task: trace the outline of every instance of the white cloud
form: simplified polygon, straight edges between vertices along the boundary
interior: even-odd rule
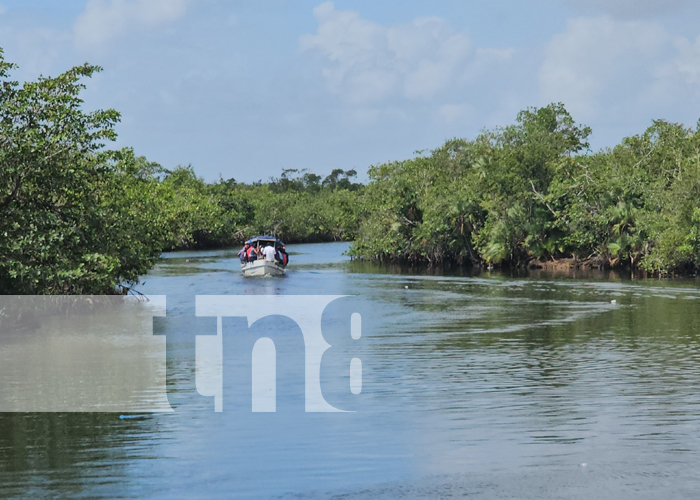
[[[566,31],[552,37],[545,50],[545,59],[539,73],[540,89],[544,101],[563,101],[571,111],[584,118],[596,114],[605,99],[614,94],[625,93],[627,102],[647,84],[651,84],[654,78],[655,68],[662,62],[664,54],[670,46],[671,39],[664,29],[654,24],[636,21],[616,21],[609,17],[573,19],[568,22]]]
[[[184,15],[188,3],[192,0],[89,0],[84,10],[76,20],[73,27],[75,43],[79,47],[84,48],[96,45],[125,34],[132,28],[149,28],[169,23],[178,19]]]
[[[326,2],[313,9],[318,23],[317,33],[304,35],[299,40],[301,51],[315,51],[322,55],[323,66],[322,73],[332,91],[342,95],[350,102],[365,104],[400,98],[412,100],[431,101],[468,83],[495,63],[510,59],[513,51],[506,49],[477,49],[465,33],[455,32],[448,23],[438,18],[419,18],[408,24],[386,27],[362,18],[356,11],[337,11],[331,2]]]
[[[656,65],[654,69],[655,82],[650,87],[647,93],[647,98],[651,101],[659,103],[669,107],[680,106],[687,110],[695,110],[689,104],[700,99],[700,37],[694,42],[685,38],[678,37],[672,40],[673,53],[663,61]]]
[[[451,123],[457,122],[467,116],[474,113],[473,106],[462,103],[457,104],[445,104],[438,107],[437,114],[438,119]]]
[[[682,38],[676,39],[674,44],[677,50],[677,55],[672,62],[672,67],[684,83],[695,87],[696,93],[700,88],[700,35],[694,43],[686,39]]]
[[[66,53],[70,53],[71,37],[64,32],[42,27],[30,28],[11,26],[0,26],[0,31],[7,44],[3,47],[6,51],[6,60],[19,64],[19,69],[12,72],[14,76],[20,81],[26,78],[32,79],[41,74],[47,75],[65,71],[70,64],[66,60]]]
[[[657,17],[677,13],[693,6],[696,2],[693,0],[568,0],[569,5],[578,10],[588,13],[604,13],[616,18],[625,19],[633,19]]]

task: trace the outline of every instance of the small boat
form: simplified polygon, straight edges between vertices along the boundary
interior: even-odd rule
[[[244,276],[281,276],[285,274],[285,269],[280,265],[274,262],[261,259],[253,262],[243,264],[241,268]]]
[[[285,275],[285,267],[276,261],[271,261],[259,258],[257,260],[241,264],[241,269],[243,276],[281,276]],[[273,236],[257,236],[246,241],[247,244],[257,248],[263,247],[272,244],[276,249],[285,243]]]

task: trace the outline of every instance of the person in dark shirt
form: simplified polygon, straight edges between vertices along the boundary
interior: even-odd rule
[[[284,266],[288,265],[289,257],[286,251],[286,247],[283,245],[279,247],[278,246],[277,258],[280,263]]]

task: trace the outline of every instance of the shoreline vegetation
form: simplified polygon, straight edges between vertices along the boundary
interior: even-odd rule
[[[14,65],[5,61],[0,48],[0,292],[7,294],[94,294],[127,293],[156,262],[163,251],[234,246],[254,234],[273,234],[289,242],[352,241],[351,258],[406,265],[468,265],[484,267],[554,267],[628,268],[655,275],[690,274],[700,269],[700,130],[658,120],[642,134],[623,139],[619,145],[594,153],[589,147],[590,128],[576,123],[561,103],[520,111],[515,124],[483,132],[473,140],[451,139],[435,150],[418,152],[414,158],[371,166],[367,186],[354,181],[357,172],[337,169],[324,178],[304,170],[285,169],[280,177],[245,185],[229,178],[206,184],[190,166],[169,170],[134,154],[133,149],[108,150],[105,144],[116,139],[114,128],[121,116],[114,110],[83,111],[80,93],[86,87],[81,81],[102,69],[85,63],[56,77],[21,84],[10,79]]]
[[[411,159],[371,167],[356,241],[351,251],[354,256],[394,262],[447,262],[506,267],[551,267],[553,262],[570,267],[625,268],[654,275],[694,274],[700,266],[700,129],[656,120],[644,133],[623,139],[618,146],[591,153],[587,140],[592,130],[576,123],[561,103],[520,111],[515,124],[485,132],[473,140],[452,139],[439,148]]]
[[[101,67],[84,64],[53,78],[40,77],[37,81],[21,84],[11,79],[12,64],[5,61],[0,48],[0,294],[99,294],[128,293],[143,275],[154,266],[164,250],[220,247],[238,244],[251,235],[271,233],[292,242],[330,241],[355,238],[362,185],[353,181],[356,172],[337,169],[325,178],[304,171],[284,170],[280,177],[265,183],[242,184],[230,179],[206,184],[190,166],[169,170],[134,154],[133,149],[108,150],[105,144],[116,139],[114,128],[121,116],[114,110],[83,111],[80,93],[86,87],[81,81],[100,71]]]

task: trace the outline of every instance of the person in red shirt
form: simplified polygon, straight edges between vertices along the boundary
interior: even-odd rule
[[[259,257],[259,253],[256,248],[252,245],[249,247],[247,255],[248,257],[248,262],[252,262],[256,261]]]

